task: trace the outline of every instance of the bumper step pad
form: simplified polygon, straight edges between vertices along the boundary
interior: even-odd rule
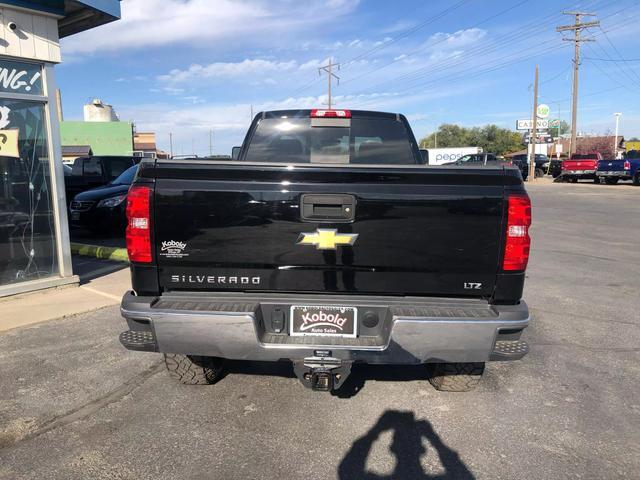
[[[119,339],[122,345],[129,350],[154,352],[157,351],[155,338],[153,332],[149,331],[133,331],[129,330],[121,333]]]
[[[495,361],[508,360],[518,360],[524,357],[530,351],[527,342],[519,340],[509,341],[504,341],[497,341],[491,355],[491,360]]]

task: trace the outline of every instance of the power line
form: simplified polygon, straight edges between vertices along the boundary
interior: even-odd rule
[[[634,75],[639,82],[640,82],[640,77],[635,70],[634,70],[627,65],[626,60],[624,60],[621,54],[617,48],[613,43],[610,38],[607,34],[607,32],[600,27],[600,29],[605,38],[609,44],[613,49],[618,56],[620,60],[624,63],[625,67]]]
[[[533,58],[553,52],[565,48],[562,46],[555,46],[546,49],[536,51],[536,53],[527,55],[497,64],[493,64],[493,62],[487,62],[476,67],[478,68],[486,64],[487,68],[473,70],[474,78],[529,60]],[[404,93],[410,90],[420,87],[424,87],[428,85],[436,84],[442,81],[446,81],[448,85],[460,80],[469,81],[468,72],[464,71],[450,74],[443,77],[428,80],[428,81],[409,86],[396,92],[396,94]],[[379,100],[375,97],[374,99],[366,100],[355,104],[359,107]]]
[[[395,93],[401,93],[430,84],[436,84],[442,81],[446,81],[448,85],[458,80],[468,80],[468,72],[472,73],[474,77],[495,71],[522,62],[540,55],[551,53],[564,47],[560,46],[542,51],[538,51],[538,53],[496,64],[492,61],[483,63],[455,73],[410,86]],[[375,98],[354,103],[360,107],[380,100],[380,95]],[[634,22],[637,15],[633,15],[617,26],[623,26]],[[608,18],[617,14],[623,10],[619,10],[602,18]],[[356,93],[359,95],[371,89],[371,87]],[[510,57],[514,57],[513,53],[512,55],[500,58],[503,60]],[[539,47],[549,42],[545,42],[537,45]],[[484,66],[488,66],[483,70],[477,70]],[[411,81],[415,82],[420,77],[417,77]],[[380,85],[388,82],[382,82]],[[425,75],[419,76],[424,78]],[[397,80],[393,79],[389,82]],[[555,43],[555,40],[550,41]]]
[[[400,40],[409,36],[428,25],[444,17],[464,4],[469,2],[471,0],[460,0],[458,3],[446,8],[434,16],[429,17],[418,24],[405,30],[389,41],[373,47],[367,51],[357,55],[342,63],[342,67],[346,68],[350,66],[358,60],[384,49]],[[296,96],[296,94],[306,90],[318,82],[319,79],[315,79],[296,90],[291,94]]]
[[[424,47],[419,47],[385,64],[355,77],[348,79],[342,83],[345,84],[358,80],[389,66],[414,55],[416,53],[423,51]],[[467,28],[467,30],[479,27],[479,26],[500,16],[514,9],[523,4],[527,3],[527,0],[522,1],[486,18],[483,20],[474,24]],[[427,46],[432,47],[445,42],[451,37],[445,37]],[[415,71],[416,72],[422,70],[422,68]],[[412,72],[405,74],[409,76]]]
[[[621,61],[626,62],[636,62],[640,61],[640,58],[634,59],[620,59],[606,58],[588,57],[584,56],[583,59],[588,60],[596,61],[617,62]]]
[[[465,64],[465,57],[484,57],[489,53],[502,50],[505,44],[513,45],[529,38],[536,37],[538,33],[546,30],[546,24],[559,14],[553,13],[538,19],[535,19],[510,31],[504,35],[499,36],[492,40],[495,44],[486,46],[481,43],[476,46],[453,58],[448,58],[434,64],[428,65],[391,79],[380,82],[357,92],[359,94],[385,85],[391,83],[397,83],[404,80],[413,81],[417,80],[433,73],[433,71]],[[489,17],[474,25],[470,29],[476,27],[511,10],[521,4],[521,2]],[[373,72],[373,71],[342,82],[344,85],[348,83],[361,78]],[[380,67],[378,67],[376,71],[386,67],[394,63],[399,60],[395,60]],[[410,55],[422,49],[416,49],[408,55]],[[529,28],[530,32],[523,34],[523,29],[525,32]],[[497,61],[503,59],[502,55]],[[467,71],[473,71],[469,67]],[[538,43],[537,48],[541,45]]]
[[[459,2],[445,9],[434,16],[428,18],[416,25],[406,30],[392,39],[350,59],[343,63],[344,68],[355,62],[389,46],[411,35],[421,29],[439,20],[451,12],[459,8],[471,0],[460,0]]]
[[[551,19],[557,17],[558,13],[553,13],[531,21],[512,30],[506,34],[492,39],[495,44],[486,46],[481,43],[478,45],[453,58],[448,58],[442,61],[423,67],[417,69],[402,75],[374,84],[351,94],[360,94],[391,83],[396,84],[403,80],[415,81],[426,76],[433,74],[433,71],[465,64],[466,65],[466,57],[479,58],[483,58],[489,53],[502,50],[505,44],[513,45],[529,38],[538,36],[539,32],[545,31],[548,23]],[[355,78],[341,82],[344,85],[354,80],[359,79],[373,72],[368,72]],[[484,23],[490,19],[505,13],[504,10],[484,20],[479,24]],[[603,7],[608,5],[613,2],[604,2],[597,6]],[[469,67],[465,69],[474,75],[473,68]],[[395,62],[395,61],[377,68],[379,70]],[[620,10],[608,16],[614,15],[623,10]],[[502,56],[496,60],[501,60],[505,57]],[[540,46],[539,41],[536,47]]]

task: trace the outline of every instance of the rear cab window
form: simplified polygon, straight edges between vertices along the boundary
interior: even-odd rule
[[[344,165],[350,164],[373,165],[413,165],[422,164],[413,136],[404,119],[393,115],[376,116],[354,115],[349,118],[340,118],[332,117],[324,118],[312,117],[310,112],[303,111],[297,115],[274,115],[259,119],[250,135],[246,150],[240,160],[251,162],[319,164]]]

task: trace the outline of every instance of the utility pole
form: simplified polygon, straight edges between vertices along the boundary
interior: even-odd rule
[[[328,109],[332,109],[332,78],[336,78],[339,85],[340,76],[339,77],[333,73],[333,67],[337,67],[338,71],[340,68],[340,64],[336,64],[332,63],[332,59],[329,59],[328,65],[322,66],[318,68],[319,75],[322,75],[322,71],[327,72],[328,82]]]
[[[600,21],[581,22],[581,18],[585,16],[594,16],[597,14],[582,12],[563,12],[563,14],[575,16],[575,23],[571,25],[560,26],[556,28],[556,32],[574,31],[574,38],[563,38],[563,41],[567,41],[574,42],[574,68],[573,77],[572,100],[571,138],[569,155],[575,153],[576,149],[577,117],[577,113],[580,55],[581,42],[596,41],[590,38],[581,38],[581,31],[587,28],[599,26]]]
[[[535,155],[537,135],[537,125],[538,93],[539,67],[537,64],[535,69],[534,90],[533,106],[532,119],[532,123],[530,137],[530,144],[531,148],[529,156],[529,168],[528,181],[535,181]]]
[[[616,112],[618,113],[613,113],[616,118],[615,134],[614,149],[614,159],[618,159],[618,141],[619,123],[619,119],[622,114],[623,113]]]
[[[173,158],[173,143],[172,134],[170,131],[169,135],[170,145],[170,157]]]

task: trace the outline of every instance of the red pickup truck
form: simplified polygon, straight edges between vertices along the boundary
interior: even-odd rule
[[[562,175],[565,180],[575,183],[580,179],[589,179],[594,180],[595,183],[599,183],[599,178],[596,174],[598,161],[603,159],[602,155],[596,151],[591,153],[576,153],[562,163]]]

